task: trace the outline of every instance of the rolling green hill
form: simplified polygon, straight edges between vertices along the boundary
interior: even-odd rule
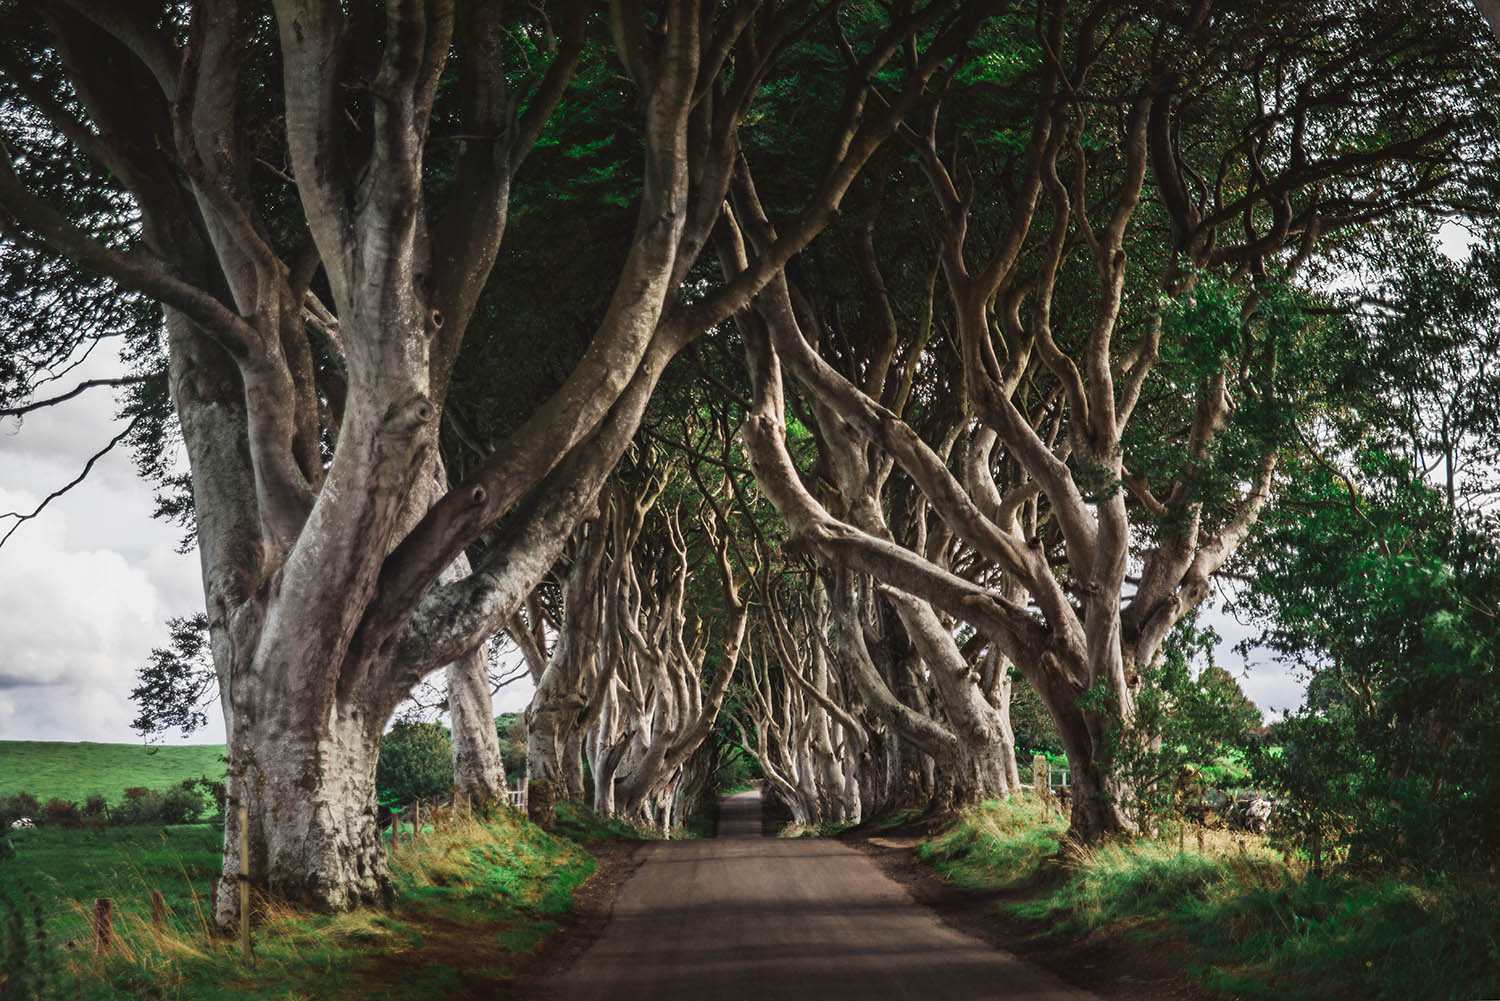
[[[35,741],[0,741],[0,797],[26,791],[44,801],[55,796],[78,802],[92,794],[103,794],[111,805],[119,802],[126,787],[143,787],[159,791],[186,779],[208,776],[216,778],[224,776],[224,745],[193,745],[150,748],[135,744]]]

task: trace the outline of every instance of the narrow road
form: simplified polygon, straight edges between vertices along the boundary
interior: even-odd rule
[[[546,983],[546,997],[558,1001],[908,1001],[1098,1001],[1097,996],[1068,987],[1049,974],[944,926],[856,850],[832,840],[762,838],[758,791],[731,796],[722,803],[718,838],[653,844],[644,863],[620,890],[611,921],[598,941],[572,967]]]

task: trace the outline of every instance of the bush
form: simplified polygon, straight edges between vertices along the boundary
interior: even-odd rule
[[[142,787],[127,788],[120,804],[110,810],[104,796],[97,794],[87,797],[83,805],[61,798],[54,798],[42,805],[29,793],[0,798],[0,830],[8,830],[13,821],[25,817],[44,825],[62,827],[81,827],[86,820],[118,826],[142,824],[191,824],[203,819],[208,806],[206,799],[213,795],[222,814],[223,783],[202,778],[186,780],[163,791],[155,791]]]
[[[161,797],[159,821],[165,824],[182,824],[195,822],[201,818],[204,811],[203,795],[195,786],[195,780],[185,780],[184,782],[167,790]]]
[[[49,826],[78,827],[82,826],[83,818],[79,806],[74,802],[59,798],[52,798],[44,805],[42,811],[43,817]]]
[[[179,824],[192,823],[201,819],[205,810],[204,796],[198,787],[199,780],[187,780],[162,792],[158,792],[139,787],[127,788],[123,801],[111,813],[111,822],[120,825],[158,823],[163,824]]]
[[[416,800],[435,800],[447,798],[451,793],[453,782],[451,740],[447,728],[437,723],[398,722],[383,739],[377,764],[376,781],[379,798],[384,805],[404,806]]]
[[[226,783],[221,779],[216,779],[205,776],[196,779],[186,780],[181,784],[185,788],[195,788],[208,797],[213,805],[214,811],[213,820],[221,826],[224,818],[227,795]]]
[[[42,806],[35,796],[22,792],[12,796],[0,797],[0,825],[8,829],[13,822],[22,818],[28,818],[35,819],[41,816]]]
[[[496,717],[496,724],[503,764],[506,774],[513,784],[518,783],[521,777],[526,776],[527,762],[527,737],[524,713],[507,713]]]

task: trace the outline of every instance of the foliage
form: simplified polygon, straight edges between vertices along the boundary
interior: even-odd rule
[[[450,798],[453,786],[452,744],[448,729],[436,722],[397,722],[382,740],[376,771],[376,786],[381,804],[403,807],[417,800],[434,801]]]
[[[1287,799],[1280,816],[1286,836],[1304,844],[1322,838],[1361,865],[1473,866],[1493,857],[1500,844],[1496,821],[1500,782],[1490,764],[1500,753],[1500,684],[1495,663],[1500,651],[1500,567],[1494,536],[1467,531],[1412,531],[1403,552],[1383,549],[1368,534],[1369,522],[1329,507],[1284,530],[1296,536],[1295,550],[1276,545],[1277,560],[1250,601],[1276,619],[1266,635],[1273,647],[1298,658],[1324,657],[1310,673],[1308,704],[1275,727],[1272,737],[1282,753],[1261,752],[1254,758],[1256,777]],[[1314,583],[1322,597],[1315,605],[1297,602],[1291,594]],[[1408,521],[1412,507],[1396,511],[1367,510],[1372,519]]]
[[[1044,703],[1031,684],[1017,672],[1012,669],[1012,690],[1010,708],[1010,717],[1018,753],[1023,755],[1022,765],[1031,757],[1027,752],[1061,756],[1064,751],[1054,722]]]
[[[1006,906],[1016,916],[1035,920],[1035,935],[1132,933],[1137,948],[1161,942],[1193,976],[1215,991],[1243,999],[1430,998],[1446,1001],[1494,996],[1500,987],[1500,945],[1493,933],[1493,912],[1500,903],[1500,888],[1490,879],[1467,884],[1346,877],[1321,881],[1287,866],[1261,845],[1219,835],[1206,853],[1178,852],[1176,840],[1135,839],[1055,857],[1063,825],[1028,799],[1015,798],[970,809],[919,848],[919,856],[950,882],[972,889],[1006,888],[1022,898]]]
[[[96,827],[150,824],[192,824],[201,820],[212,805],[221,817],[223,804],[223,782],[209,778],[187,779],[161,791],[138,787],[127,787],[119,803],[111,807],[103,796],[92,795],[82,804],[60,797],[53,797],[43,803],[26,792],[0,798],[0,825],[6,826],[23,817],[42,827],[79,828],[87,823]]]
[[[1142,669],[1133,720],[1117,730],[1110,747],[1109,764],[1125,781],[1128,808],[1142,832],[1158,828],[1164,819],[1178,815],[1209,786],[1220,786],[1248,778],[1248,773],[1234,765],[1254,728],[1262,722],[1260,712],[1226,671],[1208,663],[1195,674],[1191,663],[1197,654],[1207,660],[1218,637],[1210,630],[1199,630],[1192,615],[1182,620],[1164,645],[1160,663]],[[1102,711],[1109,711],[1109,700],[1097,699]]]
[[[527,762],[526,738],[526,727],[524,713],[506,713],[496,717],[496,725],[505,774],[514,781],[525,775]]]
[[[187,780],[162,792],[157,792],[141,788],[128,789],[120,804],[110,811],[111,822],[118,824],[139,824],[150,823],[173,824],[189,824],[197,822],[205,812],[203,780]]]
[[[131,727],[146,738],[159,740],[166,731],[177,730],[186,737],[208,724],[207,707],[218,695],[217,677],[213,668],[206,613],[168,619],[171,646],[152,648],[147,664],[138,669],[137,684],[129,696],[139,709]]]
[[[760,764],[756,759],[733,748],[730,753],[726,753],[721,757],[712,782],[712,790],[719,795],[727,795],[751,789],[762,776]]]
[[[1279,830],[1292,844],[1366,868],[1468,871],[1488,864],[1500,847],[1500,778],[1491,766],[1500,749],[1500,525],[1489,509],[1496,487],[1493,460],[1500,445],[1491,408],[1500,342],[1493,334],[1500,266],[1483,246],[1462,265],[1437,256],[1420,236],[1399,252],[1378,313],[1350,324],[1338,374],[1344,402],[1287,470],[1282,503],[1241,560],[1249,585],[1239,606],[1262,625],[1261,643],[1306,673],[1308,702],[1274,729],[1275,751],[1263,749],[1252,758],[1257,780],[1280,794]]]

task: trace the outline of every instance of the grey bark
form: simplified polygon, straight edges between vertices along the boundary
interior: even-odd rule
[[[728,318],[825,224],[867,158],[901,120],[898,108],[862,111],[876,71],[902,50],[900,31],[882,38],[855,88],[823,182],[785,236],[734,280],[685,306],[678,291],[722,209],[740,120],[805,10],[738,5],[732,12],[674,0],[652,14],[616,4],[614,24],[639,95],[644,142],[639,217],[612,296],[583,358],[560,389],[489,458],[413,518],[413,495],[430,477],[449,375],[504,231],[512,179],[564,89],[582,50],[588,4],[550,4],[558,47],[546,70],[523,93],[509,88],[499,4],[389,4],[378,30],[354,30],[342,4],[281,0],[272,9],[280,45],[273,61],[254,43],[254,13],[232,0],[166,6],[142,16],[85,0],[45,7],[46,22],[77,102],[30,96],[34,116],[117,179],[140,212],[140,243],[123,253],[32,193],[8,154],[0,164],[0,206],[7,227],[85,269],[162,303],[168,322],[172,387],[191,466],[205,594],[231,756],[230,796],[250,807],[251,881],[275,894],[328,909],[384,899],[390,886],[374,824],[373,771],[381,730],[397,704],[425,676],[471,656],[506,622],[551,565],[631,437],[666,362],[695,336]],[[287,164],[311,246],[284,260],[257,197],[242,98],[256,72],[280,67]],[[428,205],[424,160],[435,98],[444,79],[457,97],[457,130],[464,138],[444,206]],[[498,524],[502,529],[482,564],[458,580],[441,579],[462,553]],[[735,59],[731,85],[721,74],[752,22],[766,45]],[[226,879],[215,905],[221,923],[236,920],[237,896]],[[237,872],[236,831],[226,831],[225,875]],[[330,365],[314,366],[313,337],[326,345]],[[356,64],[373,72],[356,82],[345,73]],[[367,40],[379,50],[348,53]]]

